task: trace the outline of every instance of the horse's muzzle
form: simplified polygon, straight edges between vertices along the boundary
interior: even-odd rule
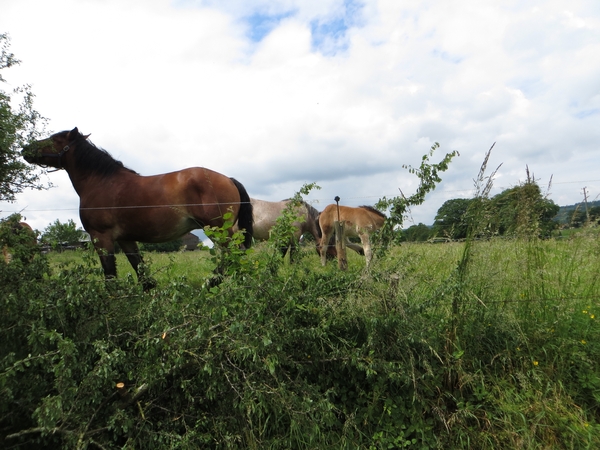
[[[30,163],[34,163],[37,157],[39,157],[39,152],[35,145],[31,144],[31,145],[24,146],[21,150],[21,155],[26,162]]]

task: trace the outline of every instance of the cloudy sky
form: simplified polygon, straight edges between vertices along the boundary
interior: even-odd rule
[[[241,180],[252,197],[275,201],[292,196],[304,183],[316,182],[322,188],[306,198],[320,211],[338,195],[344,205],[374,204],[380,197],[413,194],[418,180],[401,166],[417,166],[435,141],[441,144],[432,161],[455,149],[461,153],[442,177],[444,181],[423,205],[414,208],[406,226],[420,222],[431,224],[439,207],[448,199],[472,196],[474,180],[487,150],[496,142],[488,168],[500,166],[492,196],[525,180],[527,166],[545,191],[552,176],[549,197],[561,206],[583,201],[583,187],[592,201],[600,196],[600,3],[596,0],[431,0],[52,0],[0,0],[0,33],[10,34],[12,51],[22,64],[3,71],[5,91],[24,84],[31,84],[37,110],[48,119],[50,133],[77,127],[95,143],[144,176],[202,165]],[[34,228],[41,230],[55,220],[78,222],[78,199],[64,171],[47,175],[55,187],[46,192],[30,191],[21,194],[16,203],[0,203],[0,217],[20,210]]]

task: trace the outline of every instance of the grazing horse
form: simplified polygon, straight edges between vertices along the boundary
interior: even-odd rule
[[[362,254],[364,248],[367,268],[372,260],[372,250],[369,235],[383,226],[386,216],[381,212],[369,206],[349,207],[330,204],[323,210],[319,216],[319,223],[322,236],[319,245],[322,265],[326,265],[327,249],[334,231],[334,222],[339,220],[344,223],[344,234],[343,238],[346,242],[348,247]],[[353,244],[348,241],[348,237],[359,237],[363,247]]]
[[[288,199],[277,202],[272,202],[251,198],[250,200],[253,207],[254,220],[253,233],[254,240],[267,241],[270,237],[271,230],[275,225],[277,220],[293,200]],[[289,247],[291,258],[295,251],[300,238],[306,233],[311,234],[317,243],[320,238],[320,230],[318,224],[318,218],[319,212],[312,206],[305,202],[303,202],[295,208],[294,213],[298,219],[291,224],[297,229],[290,238],[290,242],[288,246],[281,247],[282,256],[284,257]]]
[[[234,179],[202,167],[189,168],[169,173],[151,176],[142,176],[128,168],[88,140],[89,135],[83,135],[75,128],[70,131],[63,131],[25,147],[22,152],[25,160],[31,163],[66,170],[80,199],[79,213],[83,227],[89,234],[98,253],[106,278],[116,278],[115,241],[119,244],[140,279],[139,265],[142,261],[136,242],[156,243],[174,240],[194,229],[210,226],[222,227],[224,223],[224,214],[231,211],[233,221],[237,220],[246,233],[244,244],[247,249],[251,245],[253,220],[249,197],[243,185]],[[154,287],[154,281],[142,280],[145,290]]]
[[[1,221],[0,228],[0,241],[2,244],[2,253],[5,264],[11,263],[14,257],[15,247],[17,250],[17,254],[23,257],[24,260],[30,260],[33,256],[33,251],[37,249],[37,238],[36,234],[30,225],[25,222],[19,221],[20,216],[13,215],[6,219]]]

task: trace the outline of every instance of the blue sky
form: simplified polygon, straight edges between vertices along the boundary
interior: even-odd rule
[[[355,0],[344,0],[331,2],[327,9],[318,9],[306,14],[301,14],[302,2],[246,2],[242,4],[238,2],[200,1],[192,1],[182,0],[174,2],[174,6],[181,8],[214,8],[226,11],[242,23],[246,30],[245,35],[252,43],[258,43],[287,19],[295,18],[307,21],[310,27],[312,50],[328,55],[334,55],[348,48],[347,33],[350,28],[360,26],[364,21],[362,14],[364,6],[363,2]]]
[[[553,177],[549,197],[562,206],[582,200],[583,186],[593,200],[600,194],[600,176],[597,172],[600,136],[600,2],[593,0],[511,0],[504,2],[381,0],[200,0],[194,1],[146,0],[3,0],[0,31],[11,35],[11,49],[23,64],[2,74],[8,80],[4,89],[31,84],[37,110],[49,119],[49,132],[77,127],[95,142],[136,171],[147,175],[201,165],[239,179],[256,199],[278,200],[292,196],[304,183],[315,182],[322,187],[307,198],[320,211],[338,194],[346,205],[373,204],[380,198],[413,193],[418,180],[401,167],[406,164],[416,166],[435,141],[441,144],[437,156],[457,149],[460,153],[433,194],[405,222],[431,224],[437,210],[447,199],[470,196],[484,153],[496,142],[489,167],[501,165],[491,195],[522,182],[528,166],[544,188]],[[47,175],[56,187],[46,192],[24,192],[15,204],[0,204],[0,216],[21,210],[39,230],[57,219],[78,221],[78,199],[66,174],[59,172]]]
[[[258,43],[274,29],[279,25],[281,21],[294,15],[294,11],[290,11],[276,14],[270,14],[263,12],[257,11],[252,14],[243,18],[243,22],[245,22],[248,28],[246,35],[253,43]]]

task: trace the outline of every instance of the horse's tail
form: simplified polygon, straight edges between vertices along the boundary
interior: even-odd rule
[[[317,213],[314,220],[315,221],[317,234],[319,239],[322,238],[322,229],[321,231],[320,221],[319,223],[321,213],[317,211]]]
[[[244,244],[245,248],[250,248],[252,243],[253,231],[253,208],[248,194],[244,186],[240,182],[233,178],[231,179],[238,190],[240,197],[240,208],[238,216],[238,229],[245,229],[245,235]]]

